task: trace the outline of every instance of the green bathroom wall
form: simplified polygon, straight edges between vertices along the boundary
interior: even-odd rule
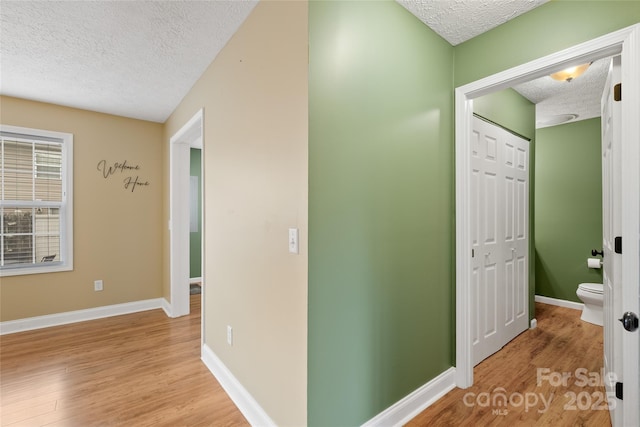
[[[202,254],[202,190],[201,192],[202,180],[201,149],[190,149],[190,176],[198,176],[198,223],[197,232],[190,232],[190,278],[202,278],[202,267],[201,269]]]
[[[453,359],[453,238],[453,48],[395,2],[309,2],[309,237],[308,426],[359,426],[450,367]]]
[[[584,282],[602,283],[602,270],[588,269],[585,262],[593,249],[602,250],[601,140],[600,129],[600,117],[573,123],[539,129],[537,133],[535,210],[536,222],[535,240],[536,254],[536,294],[559,299],[579,302],[576,292],[578,284]]]
[[[640,1],[618,1],[602,0],[598,1],[554,0],[546,3],[489,31],[455,47],[455,85],[459,86],[587,41],[640,22]]]
[[[530,140],[529,151],[530,165],[529,185],[530,203],[529,236],[533,236],[535,231],[534,195],[535,189],[535,137],[536,131],[535,127],[536,117],[535,105],[514,90],[510,88],[474,99],[474,113],[492,121]],[[534,238],[529,238],[529,318],[535,318],[535,290],[536,286],[535,269],[535,249]]]

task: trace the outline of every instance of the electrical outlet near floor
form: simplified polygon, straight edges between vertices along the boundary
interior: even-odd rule
[[[233,344],[233,330],[231,326],[229,324],[227,327],[227,340],[228,344],[232,346]]]
[[[95,280],[94,283],[94,291],[102,291],[103,289],[103,281],[101,280]]]

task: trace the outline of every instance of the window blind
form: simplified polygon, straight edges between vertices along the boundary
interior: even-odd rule
[[[39,263],[60,261],[62,252],[61,243],[62,220],[61,211],[64,207],[63,174],[63,143],[4,136],[0,138],[0,231],[0,267],[16,267],[33,265]]]

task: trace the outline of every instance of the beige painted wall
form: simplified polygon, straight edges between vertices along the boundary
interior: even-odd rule
[[[162,124],[148,122],[8,97],[0,97],[0,120],[2,124],[70,133],[74,134],[74,271],[0,278],[0,320],[4,321],[162,297],[162,269],[161,229],[162,211]],[[133,192],[123,189],[124,174],[118,174],[106,180],[97,169],[97,163],[103,159],[109,162],[126,162],[140,165],[139,177],[151,184]],[[93,291],[93,280],[104,280],[104,291],[98,292]]]
[[[306,425],[307,291],[308,67],[308,6],[306,2],[260,2],[249,17],[193,88],[167,122],[165,130],[165,170],[168,170],[168,141],[200,108],[204,107],[204,228],[205,344],[209,346],[279,426]],[[287,235],[289,226],[300,229],[300,255],[288,254]],[[233,347],[226,343],[226,325],[232,325],[234,332]],[[165,199],[165,219],[168,219],[168,200]],[[165,235],[165,257],[169,250]],[[168,296],[169,287],[165,282],[164,293]]]

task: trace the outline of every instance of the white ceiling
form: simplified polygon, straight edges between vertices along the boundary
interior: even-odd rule
[[[2,1],[0,12],[0,94],[158,122],[164,122],[256,5],[258,1]]]
[[[609,57],[592,63],[583,75],[570,82],[557,81],[548,76],[516,86],[514,89],[532,102],[536,104],[536,128],[547,127],[572,121],[577,121],[600,117],[600,102],[605,84],[610,62]]]
[[[408,10],[447,41],[454,46],[492,29],[506,22],[547,2],[549,0],[395,0]]]
[[[258,0],[158,1],[24,1],[2,0],[0,11],[0,94],[163,123],[254,8]],[[548,0],[396,0],[453,45],[468,40],[542,4]],[[554,105],[553,115],[561,108],[568,113],[580,114],[580,119],[591,113],[578,113],[574,105],[585,104],[584,99],[567,106],[568,95],[558,97],[556,88],[548,92],[539,83],[517,88],[525,96],[538,103],[538,114],[543,114],[548,105]],[[582,77],[569,84],[576,88]]]

